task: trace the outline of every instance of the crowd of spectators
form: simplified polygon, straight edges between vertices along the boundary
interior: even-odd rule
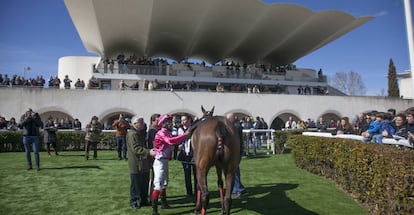
[[[134,54],[127,57],[123,54],[119,54],[116,58],[105,58],[99,64],[94,66],[94,72],[97,73],[101,72],[104,73],[113,73],[117,72],[120,74],[137,74],[160,75],[166,75],[166,66],[173,64],[185,64],[188,71],[194,71],[193,75],[195,78],[196,73],[192,65],[200,65],[206,69],[206,71],[211,71],[211,67],[216,66],[221,66],[226,68],[224,72],[225,73],[217,72],[214,77],[231,78],[256,79],[261,80],[268,80],[270,79],[268,75],[277,75],[281,76],[285,75],[287,70],[295,70],[296,66],[292,64],[284,65],[258,64],[241,64],[237,62],[226,60],[220,61],[212,65],[207,65],[203,60],[201,63],[195,62],[191,62],[187,59],[177,62],[173,62],[170,64],[165,58],[154,58],[139,56]],[[315,79],[317,81],[321,81],[325,80],[320,69],[318,75]]]
[[[31,88],[35,87],[44,88],[46,82],[43,76],[38,76],[35,78],[27,78],[17,75],[12,75],[14,76],[10,79],[7,74],[0,74],[0,87],[31,87]],[[61,80],[57,77],[59,76],[50,76],[47,83],[48,88],[59,88],[61,83]],[[66,89],[70,89],[72,85],[72,80],[66,75],[63,81],[65,90]],[[76,89],[84,89],[85,85],[84,81],[78,78],[75,84],[74,85]]]
[[[412,147],[413,146],[414,140],[414,107],[396,114],[396,110],[391,108],[384,112],[373,110],[375,111],[363,112],[359,113],[353,123],[351,123],[349,117],[345,116],[337,120],[332,119],[328,122],[322,116],[316,123],[310,119],[306,121],[300,120],[295,121],[291,116],[285,123],[285,129],[316,129],[321,132],[331,131],[334,135],[339,134],[353,134],[362,136],[364,142],[371,142],[381,144],[383,144],[382,138],[408,139]]]
[[[6,73],[4,76],[1,73],[0,76],[0,86],[7,87],[43,87],[45,83],[45,82],[44,78],[42,76],[38,76],[35,78],[26,78],[21,76],[15,75],[10,79]]]
[[[47,120],[52,118],[54,126],[58,129],[67,129],[82,130],[82,123],[77,118],[72,121],[69,117],[59,118],[50,116],[46,119],[41,119],[45,122],[43,122],[44,124]],[[15,117],[11,117],[8,121],[4,116],[0,116],[0,130],[4,130],[15,131],[19,130],[23,127],[22,126],[19,120],[18,122]],[[43,126],[40,127],[43,128]]]

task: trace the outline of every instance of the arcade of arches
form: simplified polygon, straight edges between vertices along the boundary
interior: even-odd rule
[[[301,119],[293,113],[283,113],[283,114],[276,116],[270,124],[269,128],[280,130],[285,127],[284,126],[289,117],[292,117],[294,121],[305,120],[307,119]],[[124,114],[126,119],[131,119],[134,117],[132,113],[117,111],[108,114],[99,120],[100,122],[104,124],[105,129],[114,129],[111,125],[119,116],[119,114]],[[76,117],[60,111],[47,111],[49,112],[40,113],[41,118],[45,121],[50,116],[56,119],[64,119],[68,118],[72,122]],[[321,116],[324,120],[328,122],[332,120],[338,121],[341,118],[337,114],[333,113],[326,113]],[[174,116],[178,122],[182,115],[188,115],[194,118],[195,116],[193,114],[184,112],[179,112],[175,113],[170,114]],[[247,117],[251,117],[254,120],[257,116],[252,116],[245,113],[239,112],[235,112],[235,116],[239,119],[243,119]],[[82,122],[84,127],[88,122]],[[319,120],[317,119],[313,119],[314,121]],[[147,123],[149,123],[147,119]]]

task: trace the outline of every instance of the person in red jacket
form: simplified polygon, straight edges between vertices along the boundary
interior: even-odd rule
[[[127,131],[130,127],[130,124],[126,121],[124,117],[125,117],[124,114],[120,114],[119,117],[119,119],[114,121],[112,125],[112,126],[116,128],[115,136],[115,140],[117,145],[118,156],[118,160],[122,160],[123,159],[127,160],[127,156],[126,154],[127,150],[126,139]]]

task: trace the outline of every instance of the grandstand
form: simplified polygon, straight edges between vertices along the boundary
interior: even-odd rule
[[[272,93],[297,94],[298,88],[309,87],[313,94],[322,94],[345,95],[328,84],[324,75],[316,73],[315,68],[295,68],[294,61],[322,47],[370,20],[372,17],[357,18],[340,11],[325,11],[315,12],[299,5],[279,3],[269,4],[255,0],[230,0],[226,1],[206,0],[137,1],[133,0],[125,0],[121,2],[83,0],[65,0],[68,11],[86,49],[100,56],[91,62],[89,58],[61,58],[59,65],[59,76],[62,80],[65,75],[86,80],[93,77],[99,80],[104,89],[117,89],[120,81],[125,80],[131,84],[138,81],[141,88],[145,86],[144,81],[171,81],[179,85],[195,81],[198,85],[198,90],[204,91],[214,89],[217,83],[222,83],[226,91],[230,91],[237,85],[241,86],[242,91],[248,91],[249,86],[257,85]],[[200,64],[191,64],[190,59],[197,59]]]

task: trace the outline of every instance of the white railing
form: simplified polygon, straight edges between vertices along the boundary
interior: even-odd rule
[[[344,134],[332,135],[331,133],[327,132],[303,132],[302,135],[307,136],[327,137],[328,138],[340,138],[357,140],[362,141],[363,137],[359,135],[348,134]],[[396,145],[404,146],[406,147],[413,148],[413,147],[409,142],[407,139],[401,139],[397,140],[392,138],[383,138],[383,144]]]
[[[274,142],[275,134],[275,130],[273,129],[243,129],[243,133],[252,133],[252,141],[254,146],[256,142],[256,137],[255,133],[258,132],[262,133],[266,133],[265,137],[266,135],[270,133],[270,140],[271,140],[270,142],[268,137],[266,137],[264,140],[267,147],[267,154],[271,154],[269,153],[272,152],[272,154],[275,154],[275,146]],[[249,153],[249,149],[248,142],[247,140],[246,143],[247,153]],[[254,147],[256,147],[255,145]]]

